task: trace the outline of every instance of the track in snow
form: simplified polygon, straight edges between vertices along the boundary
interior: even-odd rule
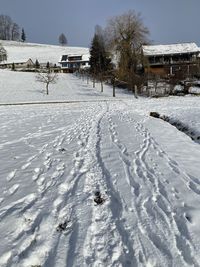
[[[8,129],[12,130],[13,126],[6,121],[3,130],[4,139],[0,144],[1,149],[7,154],[11,151],[12,157],[7,164],[8,171],[5,176],[0,201],[0,211],[1,237],[5,240],[4,246],[0,246],[0,260],[2,267],[39,265],[47,267],[60,266],[187,266],[199,266],[199,251],[189,230],[190,218],[182,211],[186,206],[182,192],[188,192],[198,199],[200,195],[200,184],[196,178],[180,168],[178,162],[170,157],[159,145],[146,127],[144,117],[127,112],[126,106],[117,102],[82,104],[76,107],[74,113],[70,114],[71,110],[64,110],[65,118],[58,108],[53,115],[51,111],[41,114],[39,126],[35,119],[38,115],[36,111],[31,112],[32,117],[23,115],[19,112],[16,117],[23,116],[22,123],[30,128],[30,132],[24,132],[21,138],[11,131],[10,136],[5,134]],[[106,200],[102,206],[96,206],[94,202],[94,194],[98,189]],[[66,221],[68,222],[66,231],[57,231],[57,226]],[[21,147],[26,149],[17,156],[15,150]],[[172,183],[171,175],[176,181],[177,186]],[[179,183],[183,191],[179,190]]]

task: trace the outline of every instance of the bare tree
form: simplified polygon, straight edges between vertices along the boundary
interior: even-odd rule
[[[19,40],[19,28],[20,30],[19,25],[12,21],[12,20],[9,16],[5,15],[0,15],[0,39],[5,40]]]
[[[17,25],[19,24],[13,23],[11,29],[11,38],[12,40],[17,41],[20,39],[20,27]]]
[[[0,44],[0,62],[3,61],[7,60],[7,53],[3,46]]]
[[[59,43],[64,46],[67,45],[67,40],[66,36],[62,33],[61,35],[60,33],[59,39]]]
[[[11,39],[10,34],[12,25],[12,21],[10,17],[6,15],[0,15],[0,39],[5,40],[9,40]]]
[[[49,84],[55,84],[57,82],[58,78],[58,77],[57,73],[54,73],[49,71],[47,72],[38,72],[36,76],[36,81],[39,82],[44,83],[46,86],[46,93],[48,96],[49,92]]]
[[[124,81],[128,82],[131,90],[134,90],[134,84],[135,76],[137,76],[137,68],[139,64],[142,60],[141,49],[142,44],[148,43],[147,37],[149,33],[148,29],[144,26],[140,14],[135,13],[133,9],[122,15],[114,17],[109,20],[106,28],[107,44],[110,50],[114,51],[115,55],[117,55],[118,67],[117,65],[118,73],[118,77]]]

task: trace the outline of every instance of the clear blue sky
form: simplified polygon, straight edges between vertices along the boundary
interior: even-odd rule
[[[121,14],[131,9],[141,13],[144,23],[150,29],[150,39],[155,43],[167,43],[188,42],[193,41],[200,45],[200,31],[199,33],[200,23],[199,15],[200,7],[200,0],[56,0],[0,0],[0,14],[8,15],[17,23],[24,28],[27,35],[27,41],[32,42],[57,44],[59,34],[63,32],[66,36],[68,40],[68,44],[72,46],[85,46],[89,48],[94,31],[94,27],[98,24],[104,27],[108,18]]]

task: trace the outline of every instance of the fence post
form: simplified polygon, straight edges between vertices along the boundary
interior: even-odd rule
[[[136,89],[138,89],[136,84],[135,86],[134,84],[134,92],[135,98],[138,98],[138,90]]]
[[[113,79],[113,97],[115,97],[115,76]]]

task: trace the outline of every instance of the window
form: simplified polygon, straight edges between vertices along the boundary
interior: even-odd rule
[[[67,55],[63,55],[61,61],[66,61],[68,57]]]

